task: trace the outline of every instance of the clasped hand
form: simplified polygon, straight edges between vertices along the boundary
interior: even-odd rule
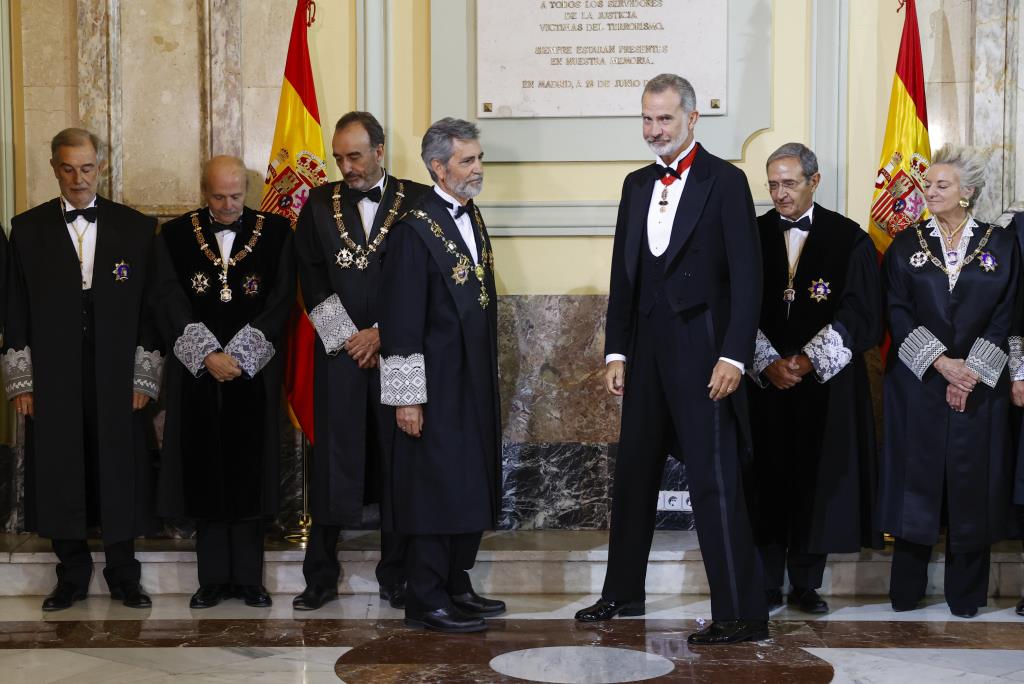
[[[206,368],[214,378],[219,382],[226,382],[234,379],[240,376],[242,372],[238,361],[230,355],[221,351],[212,352],[206,356],[203,363]]]
[[[945,378],[950,385],[968,393],[973,390],[979,379],[979,375],[967,367],[963,359],[953,359],[941,354],[937,360],[933,363],[933,367]]]
[[[783,390],[792,388],[802,380],[803,376],[810,372],[814,368],[806,355],[800,354],[778,359],[767,366],[763,372],[769,382],[778,389]]]
[[[361,330],[351,336],[345,343],[345,350],[356,363],[360,369],[375,368],[378,364],[378,354],[380,347],[379,328],[370,328]]]

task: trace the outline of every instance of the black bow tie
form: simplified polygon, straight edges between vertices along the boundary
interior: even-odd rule
[[[783,232],[793,228],[805,231],[809,231],[811,229],[812,223],[809,216],[804,216],[796,221],[792,221],[781,216],[779,218],[779,229]]]
[[[454,211],[454,218],[459,219],[463,215],[469,212],[474,206],[472,199],[471,199],[464,205],[455,205],[450,203],[446,203],[450,210]]]
[[[343,194],[348,201],[355,204],[364,199],[368,199],[375,203],[380,203],[382,196],[382,191],[380,187],[376,186],[365,192],[346,186]]]
[[[73,209],[64,212],[65,221],[69,224],[75,221],[77,217],[82,216],[88,223],[94,223],[97,219],[97,207],[90,207],[83,209]]]
[[[663,178],[669,175],[673,176],[677,179],[681,180],[681,175],[679,171],[674,167],[670,166],[661,166],[660,165],[658,179]]]

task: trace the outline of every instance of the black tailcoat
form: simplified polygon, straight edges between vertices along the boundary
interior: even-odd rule
[[[87,526],[83,423],[82,285],[79,258],[63,218],[61,200],[54,199],[16,216],[12,222],[10,274],[5,348],[8,355],[30,349],[35,418],[26,420],[26,525],[43,536],[58,539],[86,539]],[[156,274],[152,264],[156,221],[124,206],[98,196],[94,271],[92,280],[98,444],[100,521],[106,544],[133,538],[152,529],[150,493],[153,465],[146,447],[145,411],[132,412],[133,391],[137,389],[137,349],[150,354],[160,349],[151,300]]]
[[[692,163],[672,228],[669,246],[664,254],[664,288],[669,305],[676,314],[705,316],[720,356],[751,365],[759,316],[762,267],[754,213],[747,181],[742,171],[700,147]],[[613,251],[604,354],[619,353],[631,357],[638,313],[649,313],[654,303],[643,296],[636,281],[641,251],[644,247],[648,212],[654,185],[660,176],[660,165],[652,164],[627,175],[623,185]],[[749,451],[748,401],[742,382],[739,389],[724,401],[734,408]]]
[[[314,440],[309,481],[309,503],[313,520],[322,525],[348,526],[362,524],[364,504],[378,500],[378,492],[365,490],[368,477],[372,481],[388,452],[394,424],[394,410],[389,407],[380,407],[379,369],[361,369],[344,350],[328,353],[321,334],[330,332],[318,330],[314,354]],[[339,182],[315,188],[303,208],[296,225],[295,244],[302,297],[306,310],[311,312],[335,294],[356,330],[367,329],[380,322],[382,314],[378,303],[382,274],[382,259],[392,238],[386,237],[375,252],[368,256],[368,268],[360,270],[354,265],[344,269],[336,263],[336,253],[345,248],[334,215],[332,195],[344,187]],[[374,242],[394,209],[391,227],[428,188],[421,184],[388,176],[369,239]],[[344,225],[353,242],[365,248],[367,244],[357,207],[343,199],[340,203]],[[367,435],[367,413],[370,409],[377,411],[377,425],[383,426],[378,440]],[[367,448],[367,440],[380,443],[377,450]],[[397,196],[400,184],[404,197]]]
[[[759,375],[757,383],[750,380],[755,484],[756,504],[752,506],[755,536],[759,544],[780,544],[800,553],[851,553],[865,546],[880,546],[881,538],[877,521],[873,519],[877,489],[877,458],[873,411],[864,354],[881,340],[883,321],[881,285],[876,251],[869,237],[854,221],[815,204],[813,223],[802,249],[794,279],[795,299],[788,308],[782,294],[788,285],[789,262],[785,236],[779,226],[779,213],[773,209],[758,218],[764,267],[764,279],[759,342],[754,371],[760,371],[770,358],[807,354],[816,368],[791,389],[778,390]],[[823,299],[812,296],[811,284],[824,279],[830,292]],[[835,334],[822,333],[828,325]]]
[[[886,305],[893,346],[887,361],[884,389],[886,419],[880,489],[882,530],[917,544],[933,545],[938,541],[944,484],[949,510],[948,542],[956,553],[983,549],[1006,536],[1013,482],[1014,456],[1009,437],[1008,409],[1010,389],[1008,375],[1003,368],[994,387],[979,382],[969,396],[965,413],[954,412],[946,401],[947,380],[930,365],[919,378],[898,355],[909,335],[921,325],[945,347],[950,358],[966,359],[979,338],[1005,351],[1015,312],[1020,260],[1014,231],[996,226],[985,249],[995,260],[995,268],[987,271],[979,257],[963,268],[953,292],[949,292],[947,275],[930,262],[912,258],[921,250],[914,225],[897,235],[885,255],[883,269]],[[942,261],[941,238],[930,236],[931,228],[922,223],[922,234],[932,254]],[[973,231],[966,253],[973,253],[989,227],[981,222]]]
[[[458,258],[446,250],[444,241],[433,234],[430,222],[408,213],[392,234],[385,263],[382,293],[381,354],[383,384],[393,390],[387,368],[421,354],[426,384],[423,436],[414,438],[395,430],[389,492],[394,502],[394,527],[398,533],[423,535],[468,533],[494,528],[500,506],[501,438],[497,369],[497,303],[492,260],[483,255],[491,250],[484,225],[474,225],[476,240],[484,233],[478,253],[485,266],[486,307],[481,307],[481,284],[471,273],[461,286],[452,277]],[[442,229],[444,239],[455,242],[462,254],[470,255],[444,202],[432,191],[423,196],[419,209]]]
[[[287,361],[286,324],[295,299],[295,271],[291,228],[286,218],[244,208],[230,252],[235,255],[249,243],[258,220],[262,217],[261,233],[250,253],[228,271],[231,301],[220,301],[219,268],[200,249],[191,220],[194,213],[212,254],[220,256],[208,209],[202,208],[165,223],[161,230],[161,308],[164,333],[171,349],[190,324],[202,324],[217,339],[220,349],[240,358],[266,355],[231,343],[246,326],[256,329],[272,346],[272,358],[252,377],[247,373],[221,384],[203,368],[197,378],[173,352],[167,365],[163,399],[167,410],[162,451],[158,510],[162,515],[221,520],[234,520],[276,514],[279,504],[279,476],[282,373]]]

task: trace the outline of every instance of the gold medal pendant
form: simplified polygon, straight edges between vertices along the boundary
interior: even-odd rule
[[[226,303],[232,301],[232,292],[225,282],[220,292],[220,300]]]
[[[784,290],[783,297],[783,301],[787,303],[795,301],[796,292],[793,288],[788,288]]]
[[[668,200],[667,202],[668,190],[667,185],[663,190],[661,196],[661,200],[659,201],[660,209],[661,214],[667,211]]]

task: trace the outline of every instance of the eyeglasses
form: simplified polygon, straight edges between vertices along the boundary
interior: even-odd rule
[[[806,179],[798,181],[789,179],[781,182],[770,181],[764,184],[764,188],[765,186],[771,194],[775,194],[780,188],[789,191],[795,190],[806,182]]]

